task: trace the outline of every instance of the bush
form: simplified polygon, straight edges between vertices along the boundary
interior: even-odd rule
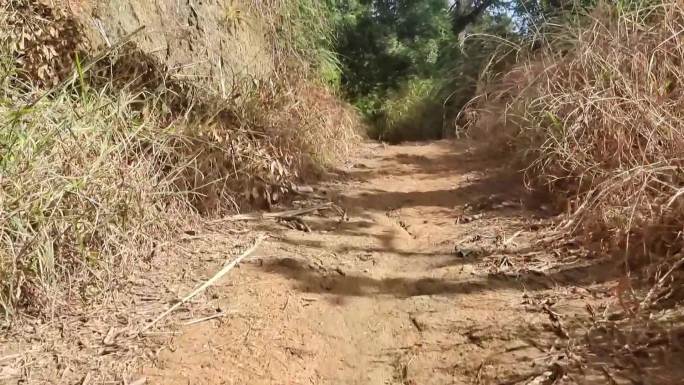
[[[38,311],[45,305],[46,296],[38,300],[38,294],[52,296],[51,291],[60,285],[59,278],[69,276],[72,285],[101,290],[104,275],[115,273],[106,271],[105,266],[125,266],[125,259],[140,257],[139,250],[148,249],[152,238],[171,224],[174,218],[163,217],[168,205],[172,204],[177,193],[169,172],[162,172],[165,152],[169,150],[169,137],[153,131],[154,121],[132,108],[133,96],[122,93],[114,97],[98,92],[70,87],[33,105],[28,105],[25,91],[11,86],[6,73],[0,97],[4,101],[0,107],[0,146],[2,153],[0,164],[0,213],[2,220],[0,233],[0,307],[10,315],[16,303]]]
[[[312,169],[323,168],[346,156],[357,139],[355,113],[337,100],[307,65],[306,48],[277,41],[277,26],[269,32],[277,49],[277,76],[264,82],[239,78],[234,90],[240,97],[215,95],[206,85],[180,82],[152,57],[139,51],[133,43],[116,46],[108,53],[79,60],[80,52],[60,52],[59,61],[51,51],[44,53],[40,39],[68,31],[70,36],[80,36],[76,25],[52,12],[50,8],[18,0],[0,12],[0,210],[0,311],[8,319],[23,311],[43,316],[77,298],[87,303],[108,292],[108,286],[153,250],[155,243],[177,231],[179,226],[198,214],[240,209],[243,189],[254,182],[285,189]],[[23,33],[16,23],[33,23],[32,35],[21,36],[21,45],[13,33]],[[54,32],[54,27],[65,23],[70,27]],[[59,46],[68,51],[68,43]]]
[[[436,80],[413,78],[402,85],[400,89],[388,92],[386,98],[380,105],[379,109],[375,111],[372,116],[373,123],[369,133],[371,137],[390,142],[395,143],[407,140],[421,140],[441,137],[442,131],[442,106],[436,92]]]
[[[535,185],[550,189],[564,202],[573,218],[568,224],[575,230],[608,243],[603,245],[629,255],[655,251],[660,254],[673,253],[681,248],[681,236],[684,224],[684,108],[684,95],[681,82],[684,77],[684,38],[678,32],[684,22],[684,9],[678,1],[665,0],[661,2],[600,4],[587,13],[565,18],[563,23],[548,23],[543,32],[534,36],[529,47],[518,51],[519,64],[507,74],[497,77],[471,107],[481,111],[473,131],[504,139],[525,167],[528,180]]]

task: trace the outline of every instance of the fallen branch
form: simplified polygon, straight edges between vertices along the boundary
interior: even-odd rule
[[[224,267],[211,278],[198,288],[189,294],[180,301],[172,306],[144,327],[139,333],[143,333],[169,314],[188,301],[201,292],[209,287],[231,270],[239,263],[254,252],[266,237],[261,235],[255,242],[255,244],[230,263]]]
[[[203,322],[226,316],[226,315],[236,313],[234,312],[222,312],[213,315],[201,318],[186,322],[186,323],[183,325],[188,326]]]
[[[326,203],[306,208],[292,210],[288,210],[274,213],[261,213],[239,214],[226,217],[210,222],[212,223],[242,221],[269,219],[290,218],[313,212],[324,209],[333,208],[333,203],[331,202]]]

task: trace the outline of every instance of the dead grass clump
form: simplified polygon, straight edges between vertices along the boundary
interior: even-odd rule
[[[75,55],[79,54],[84,57],[88,47],[87,43],[75,18],[57,8],[52,8],[38,1],[22,0],[12,0],[1,6],[5,37],[12,50],[17,53],[16,64],[21,70],[19,74],[25,80],[30,79],[34,84],[47,87],[55,86],[67,76],[71,74]]]
[[[27,103],[33,96],[10,86],[6,75],[1,94],[3,102],[0,108],[0,146],[2,153],[0,169],[0,305],[5,315],[12,315],[18,305],[28,312],[40,313],[61,303],[64,292],[83,299],[105,292],[112,276],[118,276],[122,272],[113,270],[128,266],[127,260],[138,258],[149,252],[154,238],[173,225],[172,206],[178,203],[172,177],[161,166],[170,139],[154,131],[155,122],[131,108],[132,95],[121,94],[114,98],[93,90],[70,87],[29,107]]]
[[[527,178],[535,184],[547,187],[564,199],[572,219],[569,224],[574,229],[602,241],[606,248],[621,250],[626,255],[672,254],[681,248],[681,234],[684,224],[684,94],[682,86],[684,79],[684,37],[680,32],[684,23],[684,8],[681,2],[666,0],[661,2],[619,7],[608,4],[599,5],[576,22],[550,23],[540,35],[534,37],[538,49],[522,49],[519,53],[519,64],[509,73],[498,78],[499,86],[490,86],[476,106],[486,111],[489,102],[495,107],[480,116],[491,118],[475,125],[474,131],[487,127],[491,133],[503,138],[525,164]]]
[[[294,185],[314,176],[322,169],[347,157],[351,149],[360,140],[357,132],[358,120],[354,111],[325,89],[302,80],[258,83],[242,89],[239,98],[222,99],[214,95],[192,95],[196,89],[191,86],[179,101],[177,95],[181,92],[176,85],[156,98],[154,109],[172,111],[163,115],[163,121],[173,121],[174,132],[171,142],[174,149],[169,155],[175,165],[183,165],[183,169],[174,181],[180,190],[190,192],[189,200],[204,213],[219,213],[228,210],[239,210],[249,203],[245,192],[256,186],[283,197],[292,192]],[[273,197],[263,196],[260,203]],[[256,205],[258,210],[269,206]]]
[[[38,3],[14,1],[4,5],[0,11],[0,249],[0,312],[8,322],[19,312],[37,315],[47,315],[88,302],[110,291],[115,280],[135,265],[132,261],[142,259],[152,251],[154,243],[177,225],[179,215],[173,215],[175,211],[192,212],[185,192],[178,190],[175,181],[178,172],[185,164],[168,162],[173,151],[173,130],[159,129],[161,113],[140,108],[141,95],[113,87],[113,82],[94,85],[88,77],[92,62],[76,56],[81,36],[74,21]]]
[[[0,196],[0,311],[8,322],[20,312],[38,315],[60,314],[65,307],[78,308],[74,303],[88,304],[108,293],[128,269],[136,269],[155,249],[161,239],[177,231],[180,224],[192,219],[196,212],[213,213],[242,208],[244,188],[256,183],[285,191],[313,169],[324,167],[345,156],[357,138],[355,114],[322,86],[296,71],[296,59],[267,80],[233,79],[233,89],[218,93],[203,84],[180,81],[159,61],[136,48],[134,35],[99,55],[76,56],[81,34],[74,23],[75,37],[49,34],[64,21],[47,8],[18,0],[5,5],[0,14]],[[17,46],[17,20],[38,27]],[[42,55],[41,46],[50,47],[50,41],[62,44],[65,51]],[[47,32],[48,43],[40,43]]]
[[[569,214],[564,226],[585,238],[589,245],[624,259],[624,275],[614,289],[616,307],[587,308],[591,318],[584,335],[571,339],[566,357],[570,362],[567,375],[585,382],[612,383],[644,382],[671,384],[681,383],[682,333],[682,232],[684,228],[684,101],[684,37],[681,33],[684,22],[684,7],[681,1],[663,0],[654,2],[605,2],[582,14],[546,23],[528,46],[517,48],[518,62],[510,71],[493,78],[469,108],[479,113],[470,128],[474,135],[485,137],[518,161],[532,187],[550,190],[558,199],[559,207]]]
[[[300,159],[304,168],[308,165],[316,168],[328,166],[339,160],[347,158],[360,137],[358,129],[360,123],[353,109],[323,87],[299,80],[291,84],[284,84],[283,89],[275,94],[275,104],[279,108],[272,108],[269,115],[265,117],[266,121],[271,122],[272,130],[279,133],[284,148],[289,148],[293,153],[308,154],[307,159]]]

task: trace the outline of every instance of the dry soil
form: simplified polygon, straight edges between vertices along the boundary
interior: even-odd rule
[[[246,224],[245,230],[270,236],[253,256],[211,288],[207,296],[225,316],[183,327],[183,333],[158,353],[156,361],[141,372],[151,384],[418,384],[496,384],[541,381],[550,375],[555,353],[561,352],[568,333],[562,319],[573,319],[585,313],[584,305],[607,297],[604,287],[591,285],[612,275],[612,268],[597,268],[597,263],[571,247],[548,247],[548,211],[539,201],[525,192],[516,176],[495,160],[475,153],[467,142],[439,142],[390,146],[368,142],[360,154],[314,190],[347,210],[346,219],[333,212],[313,214],[301,218],[311,231],[287,227],[288,223],[265,221]],[[305,199],[293,204],[313,204]]]

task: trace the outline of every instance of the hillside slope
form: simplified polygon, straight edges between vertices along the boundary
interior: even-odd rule
[[[318,71],[317,50],[325,47],[326,18],[311,18],[318,10],[315,2],[300,1],[244,2],[108,1],[47,1],[13,0],[0,4],[0,258],[0,380],[54,383],[55,377],[66,383],[117,380],[162,340],[138,339],[136,329],[123,333],[130,343],[124,352],[110,353],[112,335],[104,339],[98,326],[115,325],[143,308],[136,294],[187,281],[171,274],[186,261],[171,257],[158,269],[159,279],[150,282],[151,258],[194,226],[220,214],[277,205],[289,200],[299,184],[320,174],[344,157],[358,140],[356,114],[334,95]],[[303,29],[323,31],[311,40],[300,33]]]

